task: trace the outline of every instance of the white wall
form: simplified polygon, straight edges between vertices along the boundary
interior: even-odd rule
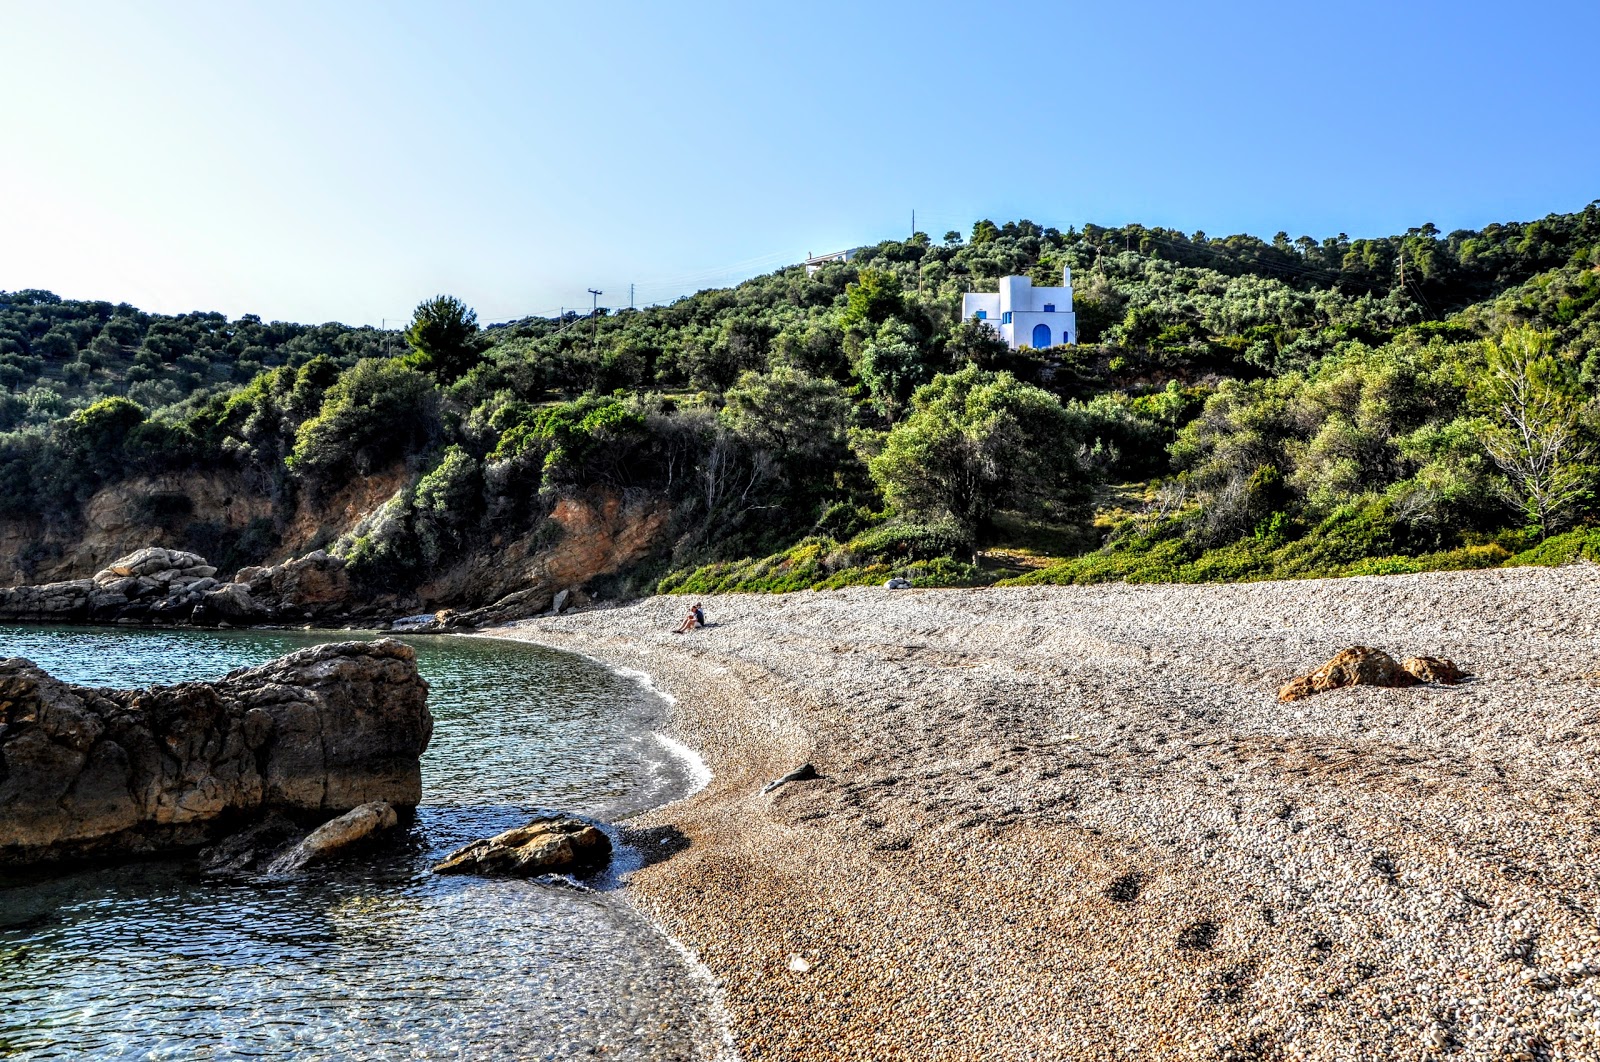
[[[967,293],[962,296],[962,319],[971,319],[979,309],[986,311],[988,322],[1013,349],[1032,346],[1033,328],[1040,323],[1046,324],[1051,330],[1051,345],[1076,341],[1077,333],[1069,271],[1064,270],[1065,287],[1033,287],[1029,278],[1018,276],[1000,278],[997,293]],[[1042,309],[1047,304],[1053,304],[1057,310],[1047,313]],[[1002,323],[1007,311],[1012,315],[1012,323]]]

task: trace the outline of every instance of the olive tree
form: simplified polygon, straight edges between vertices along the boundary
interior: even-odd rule
[[[1558,527],[1576,503],[1589,493],[1593,470],[1587,465],[1592,452],[1581,431],[1585,404],[1566,363],[1552,353],[1553,335],[1524,326],[1507,331],[1499,341],[1486,342],[1487,371],[1479,384],[1479,396],[1489,407],[1494,422],[1481,433],[1485,449],[1506,478],[1505,497],[1521,511],[1529,526],[1542,540]]]
[[[913,394],[910,414],[890,431],[881,452],[870,460],[869,470],[889,503],[901,513],[923,520],[953,519],[974,543],[981,544],[997,510],[1015,510],[1041,516],[1057,515],[1087,499],[1091,476],[1083,451],[1081,419],[1049,393],[1019,381],[1009,373],[992,373],[970,366],[958,372],[938,376]]]

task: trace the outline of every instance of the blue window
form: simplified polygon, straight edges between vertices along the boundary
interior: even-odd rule
[[[980,309],[975,312],[974,319],[979,320],[985,320],[988,318],[985,310]]]
[[[1043,349],[1051,346],[1051,333],[1048,325],[1041,323],[1034,327],[1032,335],[1032,346],[1036,349]]]
[[[1008,324],[1012,323],[1012,311],[1005,311],[1002,316],[1002,324]]]
[[[1043,312],[1055,312],[1056,308],[1054,303],[1046,303],[1043,308]]]

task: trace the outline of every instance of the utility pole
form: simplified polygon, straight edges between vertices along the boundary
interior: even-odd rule
[[[591,317],[594,322],[592,336],[592,345],[597,346],[598,330],[597,302],[598,298],[603,292],[596,289],[587,289],[592,296],[592,302]]]
[[[915,211],[913,207],[911,214],[911,236],[914,237],[916,233]]]
[[[635,285],[630,282],[630,302],[629,307],[631,311],[635,308]]]

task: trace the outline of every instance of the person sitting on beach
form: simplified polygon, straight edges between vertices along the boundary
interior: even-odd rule
[[[681,625],[673,633],[682,634],[697,627],[702,627],[706,625],[703,612],[699,603],[695,603],[692,607]]]

